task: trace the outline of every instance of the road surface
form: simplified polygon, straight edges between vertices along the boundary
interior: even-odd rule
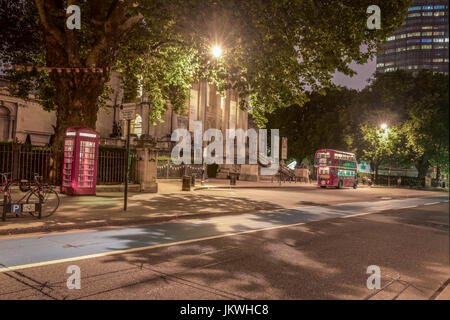
[[[410,299],[432,299],[449,277],[448,197],[422,198],[304,207],[261,214],[248,214],[110,230],[77,232],[27,237],[0,238],[0,299]],[[367,267],[373,265],[380,266],[382,278],[382,290],[367,289]],[[81,290],[68,290],[66,283],[68,277],[67,268],[72,264],[81,269]]]

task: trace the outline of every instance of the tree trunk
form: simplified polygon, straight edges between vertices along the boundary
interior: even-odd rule
[[[415,159],[414,163],[416,168],[418,171],[418,179],[421,180],[425,179],[425,177],[428,171],[428,169],[430,165],[428,159],[424,156],[420,157],[422,158],[416,159]]]
[[[57,105],[57,122],[52,149],[50,180],[51,184],[60,185],[61,181],[63,156],[65,131],[70,127],[87,127],[95,130],[96,126],[98,107],[98,97],[102,94],[106,80],[105,75],[96,73],[89,72],[85,73],[81,73],[66,74],[64,73],[52,75],[52,78],[56,91],[55,101]]]

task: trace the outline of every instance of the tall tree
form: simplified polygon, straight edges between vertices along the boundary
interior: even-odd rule
[[[156,119],[166,105],[168,99],[181,112],[191,80],[203,78],[215,81],[221,89],[236,88],[242,97],[250,97],[253,112],[258,121],[262,121],[265,111],[305,102],[305,88],[317,89],[330,84],[331,74],[337,70],[346,74],[354,73],[347,65],[352,61],[363,63],[373,56],[378,45],[401,24],[410,1],[336,0],[332,1],[284,0],[217,1],[213,0],[106,0],[102,1],[72,0],[32,0],[16,1],[0,0],[1,14],[0,55],[5,63],[63,67],[79,67],[118,68],[131,88],[139,82],[148,90]],[[100,99],[105,92],[108,74],[90,73],[23,72],[14,70],[8,73],[13,93],[25,97],[30,89],[37,89],[38,96],[45,108],[57,110],[57,123],[54,144],[55,154],[60,154],[64,132],[68,126],[80,125],[95,128]],[[377,3],[382,11],[382,29],[368,30],[366,24],[368,18],[367,7]],[[81,9],[81,30],[66,28],[66,8],[70,5],[79,5]],[[218,42],[225,48],[224,58],[217,62],[209,56],[210,47]],[[367,52],[359,51],[362,44],[367,46]]]
[[[300,161],[306,158],[312,163],[315,151],[322,148],[349,150],[352,142],[348,140],[353,129],[350,122],[349,107],[358,92],[351,90],[344,87],[328,88],[322,93],[315,92],[307,95],[308,101],[303,106],[295,105],[285,108],[280,108],[271,113],[267,113],[267,128],[279,128],[281,136],[287,137],[289,142],[288,155]]]
[[[431,165],[446,167],[448,163],[449,127],[448,76],[426,70],[415,73],[400,70],[390,73],[377,73],[368,87],[361,91],[352,103],[350,115],[354,115],[350,121],[357,127],[362,127],[362,132],[356,131],[351,134],[353,143],[360,156],[365,156],[375,166],[388,156],[395,159],[396,163],[405,165],[412,161],[419,173],[419,178],[423,179]],[[379,149],[377,154],[374,150],[376,133],[382,123],[386,123],[396,134],[396,138],[385,145],[388,149]]]
[[[430,166],[434,164],[437,168],[437,179],[439,179],[440,171],[441,167],[448,168],[449,132],[449,81],[448,76],[427,71],[422,71],[414,78],[415,84],[414,89],[411,93],[413,100],[408,112],[409,119],[404,124],[404,132],[406,136],[406,146],[419,173],[419,178],[424,178]]]
[[[395,125],[386,128],[382,128],[369,124],[365,124],[360,127],[363,144],[361,147],[360,158],[369,162],[374,173],[374,181],[377,181],[377,176],[380,165],[390,166],[394,165],[398,166],[408,162],[406,160],[408,156],[406,151],[404,148],[404,136],[402,135],[401,126]]]

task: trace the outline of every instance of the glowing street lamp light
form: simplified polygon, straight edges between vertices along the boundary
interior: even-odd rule
[[[386,130],[388,128],[387,124],[383,123],[382,125],[381,123],[381,128],[382,130]]]
[[[216,58],[220,58],[221,57],[223,52],[221,47],[219,45],[215,45],[211,50],[212,55]]]

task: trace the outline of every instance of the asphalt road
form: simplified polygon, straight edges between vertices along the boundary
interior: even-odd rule
[[[206,220],[163,224],[142,227],[100,231],[90,231],[34,237],[20,237],[0,240],[0,299],[430,299],[449,277],[449,214],[447,196],[422,199],[411,199],[305,207],[273,213],[210,218]],[[383,290],[370,290],[366,287],[367,269],[371,265],[380,266]],[[81,290],[69,290],[65,284],[70,275],[66,272],[68,265],[78,265],[81,271]]]

